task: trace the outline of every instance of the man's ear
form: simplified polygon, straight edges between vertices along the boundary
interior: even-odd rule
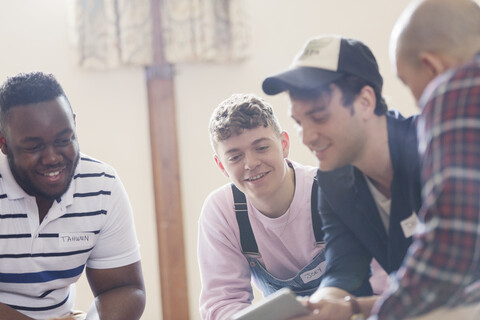
[[[281,136],[281,141],[283,153],[283,157],[286,158],[288,157],[290,145],[288,133],[286,131],[282,131]]]
[[[8,151],[7,148],[6,139],[4,135],[0,132],[0,149],[3,154],[7,155]]]
[[[420,61],[422,65],[426,69],[430,76],[430,80],[434,78],[445,71],[450,68],[449,61],[441,55],[428,52],[421,52],[419,55]]]
[[[355,104],[358,106],[356,112],[361,112],[363,119],[367,119],[374,115],[374,113],[376,106],[376,97],[374,89],[370,86],[366,84],[360,91],[355,100]]]
[[[222,163],[219,158],[215,153],[214,156],[214,160],[217,166],[228,179],[229,177],[229,176]]]

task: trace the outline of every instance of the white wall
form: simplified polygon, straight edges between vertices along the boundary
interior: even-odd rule
[[[251,58],[241,63],[231,64],[181,64],[176,66],[176,97],[185,233],[191,319],[198,319],[198,300],[200,285],[196,255],[197,221],[203,201],[209,192],[227,181],[214,165],[207,133],[208,120],[213,109],[218,103],[235,92],[252,92],[264,97],[273,104],[280,121],[289,133],[292,141],[291,158],[297,161],[314,165],[316,160],[299,141],[287,113],[287,99],[283,95],[272,97],[265,96],[261,90],[261,83],[264,78],[285,69],[308,37],[328,33],[333,33],[360,39],[370,47],[376,56],[385,81],[384,92],[390,107],[398,109],[408,115],[417,110],[410,94],[392,74],[388,59],[388,37],[395,20],[408,0],[259,0],[245,0],[251,15],[253,49]],[[139,68],[126,68],[114,71],[100,72],[82,70],[75,65],[74,53],[68,41],[66,0],[1,0],[0,5],[0,82],[20,71],[40,70],[54,73],[62,84],[77,114],[77,126],[82,151],[109,163],[117,169],[131,197],[142,254],[148,296],[147,307],[143,320],[160,320],[160,300],[150,156],[147,107],[144,71]],[[79,287],[78,307],[86,309],[91,298],[84,280]]]

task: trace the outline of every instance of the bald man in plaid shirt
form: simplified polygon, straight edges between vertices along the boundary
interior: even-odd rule
[[[405,11],[397,22],[391,37],[391,51],[398,77],[410,88],[422,111],[418,126],[419,151],[422,161],[422,189],[423,205],[419,215],[424,221],[413,242],[389,292],[378,301],[373,312],[379,314],[373,318],[393,320],[410,318],[421,319],[480,319],[480,7],[473,0],[423,0],[412,3]]]

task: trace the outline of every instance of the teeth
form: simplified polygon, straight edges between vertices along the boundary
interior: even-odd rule
[[[52,177],[57,175],[60,174],[60,171],[56,171],[58,172],[52,172],[43,174],[46,176]]]
[[[317,149],[319,152],[324,150],[329,146],[327,145],[322,147],[321,147]]]
[[[246,179],[249,181],[253,181],[261,178],[266,175],[263,173],[256,176],[253,176],[253,177]]]

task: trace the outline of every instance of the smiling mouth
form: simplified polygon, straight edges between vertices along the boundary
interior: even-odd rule
[[[327,145],[313,149],[311,150],[316,153],[320,153],[330,147],[330,144],[327,144]]]
[[[44,173],[44,176],[51,177],[53,177],[58,175],[62,172],[60,171],[55,171],[57,172]]]
[[[268,174],[268,172],[264,173],[262,173],[255,176],[251,177],[247,179],[244,180],[246,181],[250,181],[250,182],[258,180],[262,178]]]
[[[39,173],[43,176],[49,178],[55,178],[60,176],[65,169],[66,168],[60,168],[55,171],[51,171],[42,173]]]
[[[331,145],[328,144],[324,146],[317,149],[318,152],[320,152],[326,149]]]

